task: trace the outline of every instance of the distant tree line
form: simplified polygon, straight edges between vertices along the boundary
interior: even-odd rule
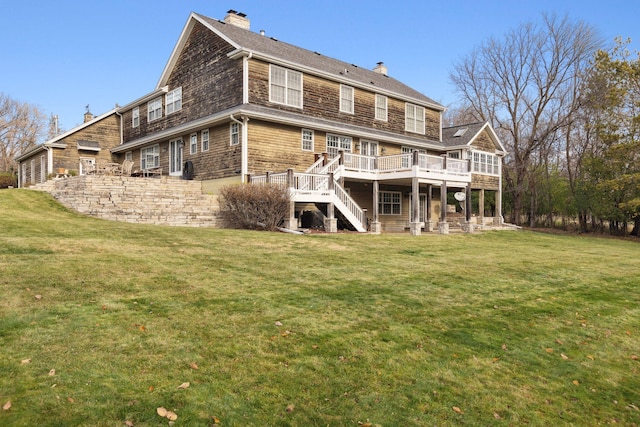
[[[583,22],[543,15],[540,23],[524,23],[499,39],[493,38],[483,43],[453,66],[450,77],[461,97],[461,104],[451,110],[446,119],[450,122],[490,121],[508,150],[503,169],[503,193],[504,211],[509,222],[527,226],[575,228],[583,232],[604,231],[614,234],[640,235],[640,55],[628,52],[628,40],[616,39],[613,47],[606,49],[596,30]]]

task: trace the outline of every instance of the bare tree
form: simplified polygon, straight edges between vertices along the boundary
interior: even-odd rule
[[[579,85],[580,77],[601,42],[594,28],[582,22],[572,22],[566,16],[559,20],[555,16],[543,15],[541,24],[525,23],[511,31],[501,40],[493,38],[482,44],[455,65],[449,76],[461,95],[463,104],[469,104],[482,119],[491,122],[510,152],[505,165],[505,182],[513,200],[512,221],[521,224],[526,193],[535,182],[530,179],[530,168],[536,164],[535,157],[548,152],[548,145],[557,142],[558,132],[567,127],[579,104],[576,89]]]
[[[44,128],[44,115],[38,108],[32,105],[15,100],[0,92],[0,172],[14,171],[14,158],[35,145]]]

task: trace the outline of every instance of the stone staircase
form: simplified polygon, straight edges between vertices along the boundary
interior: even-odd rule
[[[217,196],[202,194],[202,182],[185,180],[166,176],[154,178],[90,175],[84,175],[57,180],[51,180],[30,188],[48,192],[62,204],[80,213],[104,219],[127,222],[176,226],[207,227],[219,227],[221,223]]]

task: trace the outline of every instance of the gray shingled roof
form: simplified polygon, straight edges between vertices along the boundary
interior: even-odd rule
[[[466,145],[470,143],[473,137],[475,137],[486,124],[486,122],[476,122],[478,123],[466,124],[457,126],[442,128],[442,141],[445,147],[450,147]],[[462,130],[467,129],[461,136],[454,136],[458,130]]]
[[[395,79],[382,74],[299,47],[230,24],[198,14],[193,14],[221,33],[241,48],[292,63],[333,75],[337,78],[351,80],[365,86],[370,87],[372,91],[379,90],[389,91],[403,97],[410,98],[445,109],[441,105],[430,98]]]

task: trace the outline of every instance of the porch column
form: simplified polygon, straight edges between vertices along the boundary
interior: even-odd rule
[[[444,179],[441,184],[440,191],[440,222],[438,223],[439,233],[442,234],[449,234],[449,225],[447,221],[447,183]],[[442,162],[443,170],[446,170],[447,157],[444,154],[442,157]]]
[[[498,188],[495,195],[495,215],[493,221],[493,225],[499,226],[503,224],[504,220],[502,214],[502,170],[503,172],[502,165],[502,157],[500,157],[498,165],[499,171],[499,181]]]
[[[474,228],[471,222],[471,188],[469,184],[465,189],[465,223],[463,226],[463,231],[466,233],[472,233]]]
[[[419,168],[419,152],[415,149],[413,152],[413,162],[412,169],[413,173],[412,182],[412,191],[411,208],[413,221],[410,224],[410,229],[411,235],[418,236],[416,235],[421,235],[421,231],[423,224],[420,220],[419,215],[420,211],[419,180],[418,176]]]
[[[373,204],[372,202],[373,208],[373,214],[370,231],[374,234],[381,234],[381,224],[379,220],[379,183],[376,179],[373,182]]]
[[[427,190],[427,201],[426,210],[425,215],[426,213],[426,218],[425,231],[429,232],[433,232],[432,213],[432,205],[431,207],[433,196],[433,185],[428,183]]]
[[[479,193],[479,203],[478,222],[482,225],[484,225],[485,200],[485,190],[480,188]]]
[[[337,219],[334,215],[334,203],[329,201],[327,208],[327,216],[324,220],[324,227],[326,232],[333,233],[337,233]],[[332,198],[335,194],[334,177],[333,173],[329,173],[329,179],[328,188]]]
[[[295,202],[293,199],[294,189],[295,191],[294,172],[290,167],[287,171],[287,176],[286,181],[288,190],[291,198],[289,203],[289,207],[288,218],[284,218],[284,228],[294,230],[298,228],[298,223],[295,217]],[[266,177],[268,183],[269,180],[269,176],[267,172]]]

